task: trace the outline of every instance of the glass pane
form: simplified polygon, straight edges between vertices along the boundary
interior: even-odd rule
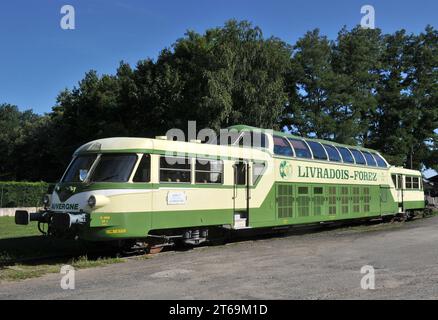
[[[265,164],[263,163],[253,163],[253,184],[255,185],[262,176],[264,174],[265,168]]]
[[[170,169],[181,169],[190,170],[190,159],[181,157],[166,156],[162,156],[160,159],[160,168],[165,169],[165,168]]]
[[[386,169],[387,165],[386,163],[381,156],[375,153],[372,154],[376,160],[378,166],[381,167],[385,167]]]
[[[76,157],[75,159],[70,166],[64,177],[63,182],[81,182],[80,178],[79,178],[81,170],[85,170],[89,171],[92,165],[96,159],[98,155],[95,154],[91,155],[84,155]]]
[[[191,183],[191,166],[189,158],[176,157],[166,156],[162,156],[160,159],[160,181],[163,182],[186,183]]]
[[[407,189],[411,189],[412,187],[412,177],[410,177],[406,176],[405,179],[406,190]]]
[[[286,156],[293,156],[293,152],[289,144],[285,138],[273,136],[274,144],[274,154]]]
[[[268,142],[267,143],[267,138],[265,134],[258,132],[244,132],[242,136],[239,140],[239,146],[251,147],[260,148],[267,148]]]
[[[326,150],[328,154],[329,158],[330,161],[341,162],[342,160],[340,155],[338,151],[335,147],[334,147],[330,145],[324,144],[323,145]]]
[[[195,181],[198,183],[222,183],[223,162],[219,160],[215,160],[197,159],[195,167],[196,172],[195,173]]]
[[[188,171],[176,170],[161,169],[160,172],[160,182],[177,183],[190,183],[191,181],[191,172],[189,169]]]
[[[289,138],[288,140],[290,141],[295,151],[296,155],[296,157],[303,158],[311,158],[311,154],[310,150],[303,140],[293,139]]]
[[[395,188],[396,186],[397,188],[397,175],[392,175],[392,180]]]
[[[412,187],[415,189],[419,189],[419,179],[418,177],[414,177],[413,179],[413,183]]]
[[[348,163],[354,163],[354,160],[350,152],[347,148],[343,147],[337,147],[337,148],[341,154],[342,158],[343,158],[343,162]]]
[[[374,158],[371,154],[371,153],[364,151],[362,152],[365,157],[366,161],[368,166],[377,166],[376,160]]]
[[[320,143],[312,141],[306,141],[307,143],[310,147],[312,151],[314,158],[314,159],[323,160],[327,160],[327,156],[325,152],[325,150]]]
[[[103,154],[100,158],[98,163],[92,174],[90,180],[93,182],[124,182],[128,181],[134,166],[137,160],[137,154]]]
[[[220,160],[213,160],[201,159],[197,159],[196,161],[195,170],[200,171],[209,171],[222,172],[223,170],[223,162]]]
[[[146,155],[143,155],[142,159],[138,167],[132,182],[150,182],[150,157],[148,154],[144,154]]]
[[[250,132],[243,132],[243,133],[240,139],[239,140],[239,146],[251,147],[252,143],[252,139],[251,134]]]
[[[238,162],[240,163],[236,163],[235,168],[235,173],[234,171],[235,177],[235,184],[238,185],[246,185],[246,163],[242,162]]]
[[[308,187],[299,187],[298,190],[298,194],[307,194],[308,192]]]
[[[314,194],[323,194],[323,188],[321,187],[314,187]]]
[[[356,162],[356,164],[360,164],[365,165],[366,163],[365,159],[361,152],[355,149],[349,148],[349,149],[352,153]]]
[[[222,183],[222,173],[218,172],[196,172],[195,175],[196,183],[214,183],[218,184]]]

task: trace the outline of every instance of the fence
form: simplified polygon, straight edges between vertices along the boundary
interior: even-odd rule
[[[43,182],[0,182],[0,208],[28,207],[42,207],[42,201],[43,195],[48,191],[50,184]]]

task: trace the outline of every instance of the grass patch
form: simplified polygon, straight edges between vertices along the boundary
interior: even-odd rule
[[[118,263],[125,260],[116,257],[114,248],[105,243],[94,242],[95,243],[78,240],[60,239],[44,236],[39,233],[36,223],[32,223],[27,226],[20,226],[15,224],[13,217],[0,217],[0,280],[18,280],[40,276],[48,273],[59,272],[62,265],[68,264],[73,266],[78,269],[103,266],[112,263]],[[108,251],[108,254],[102,254],[102,250]]]
[[[41,235],[37,228],[37,222],[31,222],[28,226],[15,225],[15,217],[0,217],[0,239],[14,238],[19,237],[28,236]]]
[[[87,268],[104,266],[110,264],[123,262],[124,260],[120,258],[102,257],[95,259],[90,259],[86,256],[81,256],[81,257],[63,262],[59,262],[39,264],[31,265],[33,264],[16,264],[8,266],[0,267],[0,281],[11,281],[22,280],[30,278],[39,277],[45,274],[52,273],[59,273],[63,265],[71,265],[77,270]]]

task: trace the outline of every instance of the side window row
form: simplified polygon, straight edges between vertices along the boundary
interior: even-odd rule
[[[167,156],[161,156],[160,161],[159,178],[160,182],[175,183],[191,183],[191,163],[190,158]],[[195,182],[200,183],[221,184],[223,181],[223,161],[221,160],[195,159]]]
[[[166,183],[191,183],[191,173],[192,167],[190,158],[170,156],[161,156],[159,162],[159,181]],[[195,161],[194,172],[195,170],[195,183],[206,184],[223,184],[224,165],[222,160],[203,159],[197,158]],[[144,154],[138,166],[133,178],[133,182],[140,183],[150,182],[151,162],[149,154]],[[260,179],[264,173],[265,169],[265,162],[253,162],[253,183],[256,184]]]
[[[420,177],[408,176],[404,176],[405,188],[406,189],[422,189],[422,183]],[[393,174],[392,176],[392,180],[394,185],[396,189],[403,189],[403,176],[399,174]]]
[[[276,136],[273,137],[274,145],[274,154],[291,157],[313,159],[320,160],[326,160],[336,162],[341,162],[355,164],[366,165],[374,167],[387,167],[386,163],[380,155],[366,151],[359,151],[358,149],[343,147],[338,147],[331,145],[314,141],[307,141],[299,139]]]

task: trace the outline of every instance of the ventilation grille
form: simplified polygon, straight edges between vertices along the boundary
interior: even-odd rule
[[[364,208],[364,212],[370,212],[370,199],[371,201],[370,193],[370,189],[367,187],[366,186],[363,190]]]
[[[329,210],[329,214],[332,215],[336,215],[337,211],[337,201],[336,203],[337,188],[335,187],[329,187],[329,194],[328,198]]]
[[[293,217],[293,186],[291,185],[277,185],[277,210],[278,218],[289,218]]]
[[[323,211],[324,203],[325,202],[324,191],[323,187],[314,187],[313,192],[313,214],[316,216],[318,216],[322,215]]]
[[[352,194],[353,194],[352,198],[353,206],[353,213],[359,213],[360,211],[360,196],[359,187],[353,187],[352,190]]]
[[[310,206],[309,208],[310,201],[309,192],[309,188],[307,187],[298,187],[297,206],[298,210],[298,214],[300,217],[304,217],[309,216],[310,212]]]
[[[341,187],[341,213],[344,214],[348,214],[349,212],[349,188],[347,187]]]

